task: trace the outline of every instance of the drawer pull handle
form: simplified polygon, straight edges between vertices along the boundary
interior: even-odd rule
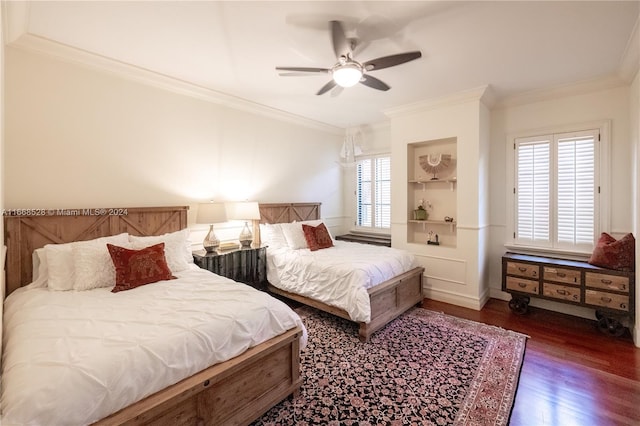
[[[568,292],[566,290],[562,289],[557,289],[556,292],[561,295],[567,295]]]
[[[526,288],[527,284],[526,286],[526,283],[518,282],[518,286],[522,288]]]
[[[557,274],[559,278],[560,277],[562,278],[566,277],[566,274],[562,272],[558,272]]]
[[[518,269],[520,272],[524,272],[528,269],[525,267],[518,267]]]
[[[609,303],[613,300],[609,297],[602,296],[601,299],[602,302],[607,303]]]
[[[604,284],[612,284],[612,280],[605,279],[601,279],[601,282]]]

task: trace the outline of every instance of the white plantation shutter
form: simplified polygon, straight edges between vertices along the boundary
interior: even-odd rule
[[[357,226],[370,227],[372,226],[372,187],[371,183],[372,177],[372,172],[373,168],[371,159],[367,159],[358,162],[357,167]]]
[[[376,167],[375,180],[375,228],[390,228],[391,216],[391,190],[390,161],[390,157],[380,157],[375,160]]]
[[[517,217],[516,228],[517,238],[522,241],[527,240],[530,244],[543,245],[548,245],[550,241],[550,151],[551,141],[549,137],[543,137],[520,141],[517,145],[517,152],[516,156],[517,166],[516,188],[517,206]]]
[[[591,250],[596,239],[598,210],[597,198],[598,180],[597,160],[599,134],[597,130],[586,131],[515,139],[515,146],[515,228],[514,239],[517,244],[564,249]]]
[[[357,162],[356,176],[357,180],[356,190],[357,206],[357,226],[368,228],[381,228],[386,229],[390,228],[391,220],[391,200],[390,157],[375,157],[373,158],[362,159]]]
[[[588,249],[594,243],[595,233],[596,181],[595,146],[598,136],[592,132],[582,132],[577,134],[556,135],[557,151],[557,238],[558,246],[584,246]]]

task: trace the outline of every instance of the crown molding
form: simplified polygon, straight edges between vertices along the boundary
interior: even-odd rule
[[[25,1],[3,1],[1,3],[2,11],[4,38],[5,44],[12,43],[26,33],[28,28],[29,8],[29,2]]]
[[[26,33],[8,45],[17,48],[56,58],[63,61],[115,75],[122,78],[151,86],[157,88],[246,112],[338,135],[344,135],[344,129],[296,115],[197,85],[140,67],[80,49],[42,37]]]
[[[500,99],[495,105],[495,109],[505,108],[545,101],[571,96],[575,96],[614,88],[629,85],[616,73],[604,77],[558,86],[552,88],[528,91]]]
[[[622,79],[629,84],[631,83],[637,74],[640,68],[640,13],[631,34],[619,65],[619,74]]]
[[[426,110],[441,108],[447,106],[451,106],[470,102],[479,101],[489,105],[486,106],[491,107],[495,98],[489,85],[485,85],[479,87],[439,97],[404,105],[399,107],[386,109],[382,112],[389,117],[394,117],[413,113]]]

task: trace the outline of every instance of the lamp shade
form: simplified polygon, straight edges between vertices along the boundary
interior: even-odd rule
[[[237,202],[227,204],[228,211],[227,213],[230,219],[237,220],[259,220],[260,218],[259,204],[256,202]]]
[[[226,209],[224,203],[216,203],[212,202],[208,203],[199,204],[198,209],[196,220],[196,223],[203,224],[210,224],[227,222],[228,219]]]

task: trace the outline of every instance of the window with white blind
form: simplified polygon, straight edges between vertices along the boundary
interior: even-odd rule
[[[356,219],[356,226],[361,228],[380,229],[388,230],[391,225],[391,177],[390,173],[391,161],[390,157],[376,157],[361,159],[357,161],[356,170],[356,202],[357,206]]]
[[[576,132],[551,134],[515,139],[514,146],[515,153],[514,188],[514,243],[519,245],[582,252],[592,250],[599,233],[599,172],[600,130],[596,129]]]

